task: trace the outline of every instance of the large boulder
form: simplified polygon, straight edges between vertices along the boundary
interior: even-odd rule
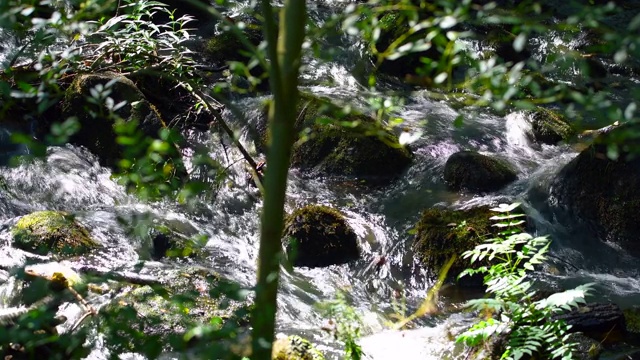
[[[346,263],[358,259],[360,255],[356,234],[339,211],[325,206],[309,205],[298,209],[286,217],[284,233],[286,252],[294,266],[315,267],[322,267]]]
[[[488,219],[494,215],[488,207],[481,207],[468,210],[428,209],[424,211],[415,227],[416,233],[412,248],[417,259],[433,277],[438,276],[439,272],[452,256],[458,256],[449,270],[448,277],[454,279],[464,270],[471,266],[468,259],[463,259],[460,255],[464,252],[473,249],[494,232],[491,226],[492,222]],[[458,283],[463,286],[482,286],[482,276],[465,276],[460,279]]]
[[[38,211],[22,217],[18,221],[12,230],[14,246],[21,249],[43,255],[51,254],[62,255],[77,255],[86,253],[94,248],[98,247],[98,243],[92,238],[88,230],[76,221],[72,215],[61,211]]]
[[[388,130],[383,128],[373,119],[363,114],[357,113],[346,114],[326,100],[304,94],[296,111],[300,115],[296,123],[296,132],[306,131],[307,139],[294,147],[291,160],[292,166],[316,175],[327,175],[353,177],[374,182],[383,182],[393,179],[408,167],[412,159],[412,154],[408,149],[400,145],[397,136]],[[269,142],[265,124],[260,128],[263,143]]]
[[[640,126],[621,126],[596,138],[594,143],[584,150],[561,170],[552,182],[551,189],[552,202],[561,212],[585,221],[602,240],[609,241],[619,245],[631,255],[640,256],[640,242],[638,238],[640,231],[640,224],[633,214],[640,214],[640,169]],[[608,144],[614,144],[619,157],[614,161],[607,156],[611,153]]]
[[[97,95],[96,90],[101,87],[110,92],[108,96],[113,99],[113,105],[126,101],[125,105],[114,111],[115,115],[128,121],[135,120],[139,123],[138,127],[146,136],[157,138],[159,130],[165,126],[159,113],[155,107],[146,100],[143,94],[131,80],[119,74],[111,72],[78,75],[67,90],[62,105],[63,118],[76,117],[80,124],[80,130],[69,139],[73,143],[84,146],[98,156],[103,165],[114,166],[123,151],[116,141],[116,134],[114,130],[114,119],[106,115],[106,109],[93,104],[86,100]],[[48,132],[48,128],[43,130]]]
[[[540,107],[530,115],[530,119],[532,130],[531,136],[536,142],[553,145],[563,141],[566,141],[576,134],[575,130],[563,115],[562,115],[556,111]]]
[[[445,165],[444,172],[444,178],[445,182],[450,189],[455,191],[462,190],[466,190],[474,192],[485,192],[496,191],[517,179],[516,171],[505,161],[480,154],[474,151],[460,151],[450,156]]]

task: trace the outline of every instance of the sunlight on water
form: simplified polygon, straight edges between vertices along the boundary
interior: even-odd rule
[[[601,298],[627,305],[640,303],[637,261],[614,247],[572,227],[549,212],[554,200],[548,193],[555,176],[577,153],[568,145],[543,145],[532,142],[530,116],[524,112],[512,112],[504,116],[487,109],[461,106],[454,101],[435,100],[426,89],[403,94],[404,102],[390,113],[405,120],[396,130],[423,134],[409,146],[414,156],[413,163],[400,177],[382,188],[368,188],[357,180],[313,178],[296,169],[290,170],[285,209],[288,213],[307,204],[322,204],[341,210],[357,235],[362,258],[349,264],[314,269],[297,268],[292,271],[283,268],[279,297],[278,331],[305,335],[320,343],[330,359],[340,358],[337,344],[321,329],[327,320],[322,318],[314,304],[333,298],[337,291],[344,291],[350,303],[361,313],[365,323],[363,346],[370,359],[464,359],[466,355],[453,346],[452,340],[471,319],[459,314],[418,320],[418,329],[402,331],[386,330],[401,301],[406,301],[405,315],[417,308],[433,283],[413,257],[414,226],[423,210],[437,205],[459,209],[521,201],[537,235],[551,235],[553,259],[541,276],[546,285],[559,287],[594,281]],[[177,204],[171,200],[146,203],[129,194],[112,178],[112,171],[99,165],[96,157],[80,147],[49,147],[46,158],[12,167],[0,166],[0,176],[6,180],[8,191],[0,191],[0,267],[8,270],[30,261],[51,260],[11,248],[11,228],[21,216],[37,210],[60,210],[73,213],[103,248],[93,254],[68,261],[72,265],[88,265],[132,271],[162,279],[183,264],[150,260],[150,241],[134,223],[167,224],[185,236],[206,236],[205,258],[192,262],[211,269],[247,288],[255,283],[262,202],[259,191],[249,183],[243,157],[227,137],[194,130],[186,135],[188,142],[219,162],[229,176],[190,204]],[[302,74],[303,90],[360,109],[379,94],[363,91],[370,62],[357,39],[333,36],[321,43],[335,52],[331,60],[320,61],[306,58]],[[462,150],[473,150],[508,161],[517,169],[519,180],[492,194],[472,194],[448,190],[443,179],[444,166],[450,155]],[[234,99],[222,114],[234,125],[241,142],[258,161],[265,158],[253,141],[264,119],[264,103],[268,96]],[[535,58],[541,59],[560,49],[576,49],[579,39],[563,39],[551,32],[530,40]],[[460,306],[461,301],[478,293],[445,287],[439,305],[442,311]],[[327,0],[311,8],[311,18],[319,22],[351,0]],[[17,286],[15,279],[0,269],[0,308],[6,308]],[[0,128],[0,147],[3,165],[12,155],[27,154],[24,147],[8,145],[8,131]],[[0,64],[6,61],[11,51],[12,39],[0,30]],[[90,360],[108,358],[98,335]],[[234,16],[253,5],[251,1],[237,1],[227,14]],[[576,69],[558,69],[551,77],[573,77]],[[482,50],[475,42],[466,42],[466,46],[478,52]],[[462,115],[462,126],[456,126],[455,119]],[[96,307],[108,300],[96,298]]]

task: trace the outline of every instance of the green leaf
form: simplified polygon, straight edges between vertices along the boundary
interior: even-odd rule
[[[515,39],[513,43],[513,47],[516,52],[521,52],[523,51],[527,41],[527,38],[526,33],[520,33]]]

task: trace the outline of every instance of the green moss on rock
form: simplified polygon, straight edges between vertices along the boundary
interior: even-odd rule
[[[393,60],[386,59],[380,64],[379,69],[381,72],[393,75],[400,76],[412,75],[416,74],[416,68],[424,66],[420,58],[426,58],[439,61],[442,54],[434,44],[430,48],[422,51],[412,52]],[[375,45],[378,51],[383,52],[394,42],[401,36],[407,33],[410,28],[408,19],[399,12],[389,12],[381,17],[379,21],[380,27],[380,35]],[[423,30],[409,36],[397,47],[417,40],[424,39],[427,30]],[[420,16],[423,19],[430,17],[431,13],[421,13]]]
[[[564,116],[555,111],[543,108],[539,108],[531,115],[532,135],[535,141],[541,143],[554,145],[562,141],[566,141],[576,134],[575,130]]]
[[[73,216],[67,213],[59,211],[38,211],[22,217],[16,224],[12,231],[14,243],[14,246],[21,249],[43,255],[51,253],[61,255],[77,255],[85,253],[99,246],[91,237],[88,230],[74,220]]]
[[[624,317],[625,317],[626,328],[627,332],[640,335],[640,306],[637,306],[623,310]]]
[[[468,259],[464,259],[460,256],[463,252],[473,249],[485,239],[491,236],[492,232],[490,217],[494,215],[487,206],[468,210],[429,209],[424,211],[415,227],[417,232],[413,244],[413,251],[420,262],[432,276],[437,276],[441,268],[454,255],[458,257],[450,268],[448,276],[452,279],[456,277],[464,270],[470,266]],[[459,284],[467,286],[478,286],[482,284],[482,279],[478,277],[466,277],[461,278]]]
[[[290,336],[277,339],[273,344],[272,357],[273,360],[323,360],[325,359],[322,353],[309,341],[299,336],[292,335]]]
[[[516,171],[505,161],[480,154],[474,151],[460,151],[450,156],[445,165],[444,172],[444,181],[451,190],[468,190],[474,192],[486,192],[498,190],[513,181],[517,179]]]
[[[115,104],[126,102],[126,104],[115,111],[116,115],[128,121],[134,120],[138,121],[138,128],[146,135],[154,138],[158,136],[158,131],[165,126],[160,115],[155,107],[147,101],[142,93],[131,80],[119,74],[110,72],[78,75],[66,91],[62,106],[63,118],[74,116],[80,121],[80,130],[69,139],[73,143],[84,146],[99,157],[102,165],[114,166],[121,153],[121,147],[117,143],[113,119],[99,115],[107,110],[100,110],[97,106],[89,103],[87,99],[92,96],[92,90],[99,86],[104,86],[111,84],[109,88],[111,92],[108,96],[113,99]]]
[[[204,55],[211,60],[218,63],[225,63],[228,61],[245,61],[249,58],[242,53],[248,51],[242,43],[234,33],[230,31],[225,31],[207,40],[204,49]],[[260,25],[248,23],[243,32],[249,42],[254,46],[258,46],[261,42],[263,38],[262,30]]]
[[[295,210],[292,214],[286,217],[284,232],[286,251],[289,258],[295,266],[320,267],[346,263],[358,259],[360,254],[356,235],[339,211],[325,206],[310,205]]]

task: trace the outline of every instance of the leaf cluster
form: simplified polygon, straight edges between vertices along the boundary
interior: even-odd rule
[[[493,261],[493,266],[471,267],[460,274],[460,277],[477,274],[484,274],[484,283],[487,287],[486,292],[489,297],[480,299],[470,300],[466,306],[486,316],[458,337],[456,341],[474,347],[486,343],[489,338],[506,337],[507,342],[500,359],[518,359],[542,355],[552,358],[572,359],[576,344],[569,341],[569,326],[563,320],[554,320],[553,316],[577,307],[585,302],[585,298],[591,289],[591,284],[582,285],[570,290],[545,296],[534,290],[531,275],[546,259],[545,254],[549,251],[550,241],[547,237],[534,237],[526,233],[521,233],[516,226],[522,224],[523,220],[517,220],[525,215],[512,212],[521,204],[501,205],[491,210],[500,213],[490,219],[496,222],[493,226],[504,230],[500,232],[498,237],[490,239],[463,254],[463,258],[469,259],[471,265],[486,258]]]

